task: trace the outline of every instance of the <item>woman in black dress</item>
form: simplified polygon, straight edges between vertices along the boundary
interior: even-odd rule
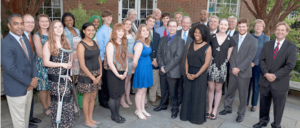
[[[212,48],[212,58],[210,64],[208,68],[208,89],[209,87],[208,94],[208,100],[209,105],[207,115],[206,113],[207,118],[211,118],[209,119],[214,120],[216,119],[217,109],[219,105],[222,95],[222,86],[225,81],[226,83],[227,71],[227,64],[229,61],[230,56],[233,48],[236,44],[233,39],[226,34],[226,32],[228,28],[228,20],[226,19],[221,19],[219,25],[219,33],[212,35],[210,43]],[[214,108],[212,111],[212,107],[213,101],[215,98]]]
[[[69,75],[66,71],[72,67],[72,61],[73,60],[69,61],[69,53],[64,53],[63,61],[61,64],[62,55],[62,51],[58,48],[62,48],[66,49],[71,50],[71,46],[67,39],[63,33],[63,26],[61,22],[55,19],[51,24],[49,28],[48,41],[44,44],[43,51],[43,62],[45,67],[47,67],[47,70],[49,82],[49,86],[51,101],[51,128],[55,128],[57,127],[62,128],[66,128],[73,127],[75,122],[75,114],[73,101],[72,90],[72,82],[68,79],[66,79],[68,84],[65,84],[65,79],[61,78],[60,83],[59,87],[58,84],[60,69],[61,67],[61,75]],[[59,124],[56,123],[56,119],[58,108],[58,99],[62,100],[61,119]],[[71,57],[72,59],[72,54]]]
[[[81,33],[81,37],[84,38],[80,42],[77,47],[77,55],[79,60],[80,66],[80,70],[78,78],[78,84],[77,86],[79,93],[83,93],[83,100],[82,105],[85,121],[84,125],[88,126],[89,127],[97,127],[99,126],[96,126],[102,124],[98,121],[93,120],[92,118],[97,91],[100,89],[100,82],[102,74],[102,63],[100,57],[100,51],[97,43],[94,41],[92,39],[95,34],[96,29],[92,23],[86,22],[82,27]]]
[[[188,120],[192,123],[197,124],[202,124],[207,121],[205,116],[206,108],[206,101],[207,79],[207,72],[206,70],[211,60],[212,51],[210,45],[207,43],[210,35],[208,27],[202,24],[200,24],[195,26],[191,29],[189,33],[195,41],[188,46],[185,69],[186,67],[186,76],[184,81],[185,85],[180,115],[180,119],[184,121]]]

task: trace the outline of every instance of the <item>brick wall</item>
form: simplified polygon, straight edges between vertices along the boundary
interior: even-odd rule
[[[117,23],[118,21],[118,0],[109,0],[105,3],[102,4],[98,3],[98,0],[63,0],[63,4],[64,12],[65,12],[71,8],[77,8],[79,3],[81,3],[84,10],[85,8],[88,14],[90,10],[100,10],[102,11],[108,9],[112,11],[113,15],[113,23]],[[89,20],[88,18],[87,21]]]

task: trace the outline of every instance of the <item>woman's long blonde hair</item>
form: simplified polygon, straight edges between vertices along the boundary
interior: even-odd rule
[[[62,23],[60,22],[62,21],[57,20],[53,20],[55,21],[51,22],[49,29],[48,40],[49,48],[51,55],[56,56],[58,56],[59,50],[55,40],[54,26],[56,23],[60,23],[62,26],[62,28],[64,28]],[[66,37],[65,38],[64,29],[62,29],[63,32],[61,36],[61,44],[62,48],[70,50],[71,48],[71,47]]]
[[[151,39],[150,34],[151,36],[151,32],[148,26],[144,24],[141,24],[138,29],[136,36],[136,40],[134,41],[140,41],[145,44],[150,45]],[[145,38],[145,41],[143,38],[141,34],[142,30],[142,28],[144,28],[145,27],[149,32],[149,34],[147,38]]]

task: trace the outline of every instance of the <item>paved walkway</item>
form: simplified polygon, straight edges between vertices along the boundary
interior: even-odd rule
[[[217,115],[217,120],[208,120],[202,125],[194,125],[187,121],[180,121],[179,116],[175,119],[171,119],[171,109],[169,105],[168,109],[160,112],[156,112],[152,111],[154,107],[150,104],[147,105],[150,107],[145,109],[153,115],[146,120],[141,120],[134,114],[135,106],[131,106],[130,108],[126,109],[121,107],[120,114],[128,120],[123,124],[118,124],[110,119],[110,113],[109,109],[105,109],[97,105],[95,108],[93,116],[95,120],[99,120],[103,123],[98,128],[248,128],[252,126],[259,121],[259,111],[253,112],[250,111],[250,106],[247,107],[246,115],[245,116],[244,121],[240,123],[236,123],[235,120],[237,116],[237,110],[239,103],[237,95],[233,104],[233,113],[223,116],[221,115]],[[293,96],[288,96],[284,113],[284,116],[281,124],[283,128],[300,128],[300,98]],[[50,118],[43,113],[42,106],[35,94],[34,116],[42,120],[42,122],[38,124],[39,128],[50,128]],[[6,100],[1,100],[1,128],[12,128],[11,118]],[[84,128],[85,126],[83,125],[84,121],[83,114],[80,119],[77,115],[76,122],[74,128]],[[270,121],[273,122],[273,111],[271,108]],[[219,107],[220,112],[223,108],[223,98]],[[130,96],[133,103],[134,101],[134,96]],[[271,128],[270,122],[267,127],[267,128]]]

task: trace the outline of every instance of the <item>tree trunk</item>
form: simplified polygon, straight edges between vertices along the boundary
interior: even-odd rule
[[[39,0],[39,1],[35,7],[36,1],[37,0],[31,0],[29,1],[29,5],[28,5],[27,4],[27,0],[2,0],[2,2],[3,2],[7,5],[9,9],[12,14],[18,14],[22,15],[27,14],[31,14],[32,16],[36,16],[35,15],[40,7],[44,1],[45,0]],[[27,5],[28,7],[27,9]]]

